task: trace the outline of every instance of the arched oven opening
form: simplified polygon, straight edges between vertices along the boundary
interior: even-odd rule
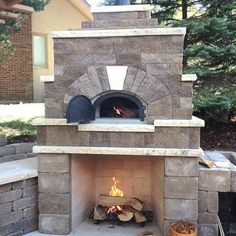
[[[128,94],[116,92],[116,93],[107,94],[98,98],[94,103],[93,105],[95,110],[95,114],[96,118],[116,118],[135,119],[139,119],[144,122],[145,115],[144,111],[146,108],[141,102],[140,100],[133,96]]]
[[[80,95],[73,98],[68,105],[66,117],[67,117],[67,123],[79,122],[80,123],[87,123],[98,118],[125,119],[134,119],[138,120],[143,121],[146,116],[144,112],[146,108],[139,99],[134,96],[124,93],[116,92],[100,96],[92,105],[91,100],[84,96]]]

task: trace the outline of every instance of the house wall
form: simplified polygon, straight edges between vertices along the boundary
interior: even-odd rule
[[[33,97],[33,83],[32,76],[33,78],[32,61],[32,43],[31,17],[29,17],[22,22],[22,29],[18,32],[11,34],[11,40],[14,45],[16,50],[14,55],[13,55],[8,59],[0,63],[0,102],[28,101],[26,102],[32,101]]]
[[[45,8],[45,10],[41,12],[35,12],[32,16],[32,32],[37,34],[38,33],[47,35],[47,48],[48,66],[45,68],[33,68],[34,93],[34,101],[41,102],[43,101],[43,95],[44,85],[40,81],[40,76],[47,75],[54,75],[54,59],[53,40],[50,35],[50,32],[53,31],[73,29],[77,29],[81,28],[81,22],[91,20],[88,17],[89,8],[87,6],[87,12],[82,13],[78,8],[69,1],[61,0],[52,0]],[[77,5],[83,5],[83,3],[77,3]],[[85,10],[82,7],[81,10]]]

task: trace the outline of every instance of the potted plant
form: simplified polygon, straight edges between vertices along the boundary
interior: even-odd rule
[[[189,222],[185,221],[179,221],[171,225],[170,234],[170,236],[197,236],[197,229],[195,225]]]

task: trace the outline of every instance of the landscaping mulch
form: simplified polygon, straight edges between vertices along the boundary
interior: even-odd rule
[[[211,120],[206,120],[206,124],[204,128],[201,129],[201,148],[204,150],[229,150],[236,151],[236,122],[222,122]]]

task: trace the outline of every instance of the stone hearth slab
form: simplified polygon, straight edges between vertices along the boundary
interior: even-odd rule
[[[131,224],[119,226],[117,225],[113,225],[107,222],[104,222],[99,225],[93,224],[93,221],[89,220],[84,221],[81,225],[71,232],[68,236],[112,236],[110,235],[117,236],[139,236],[148,235],[143,233],[146,232],[154,233],[149,235],[151,236],[162,236],[162,235],[158,227],[153,225],[154,224],[148,224],[147,226],[143,227]],[[37,231],[25,235],[28,236],[45,236],[49,234],[43,234]],[[57,235],[50,235],[53,236],[59,236]]]
[[[105,155],[115,155],[113,154],[119,155],[142,156],[159,156],[164,157],[168,156],[171,157],[175,156],[182,157],[202,157],[203,153],[203,151],[201,148],[197,149],[183,149],[161,148],[132,148],[110,147],[100,147],[68,146],[34,146],[33,151],[35,153],[44,153],[51,154],[49,153],[65,154],[63,153],[70,154],[82,154]]]

